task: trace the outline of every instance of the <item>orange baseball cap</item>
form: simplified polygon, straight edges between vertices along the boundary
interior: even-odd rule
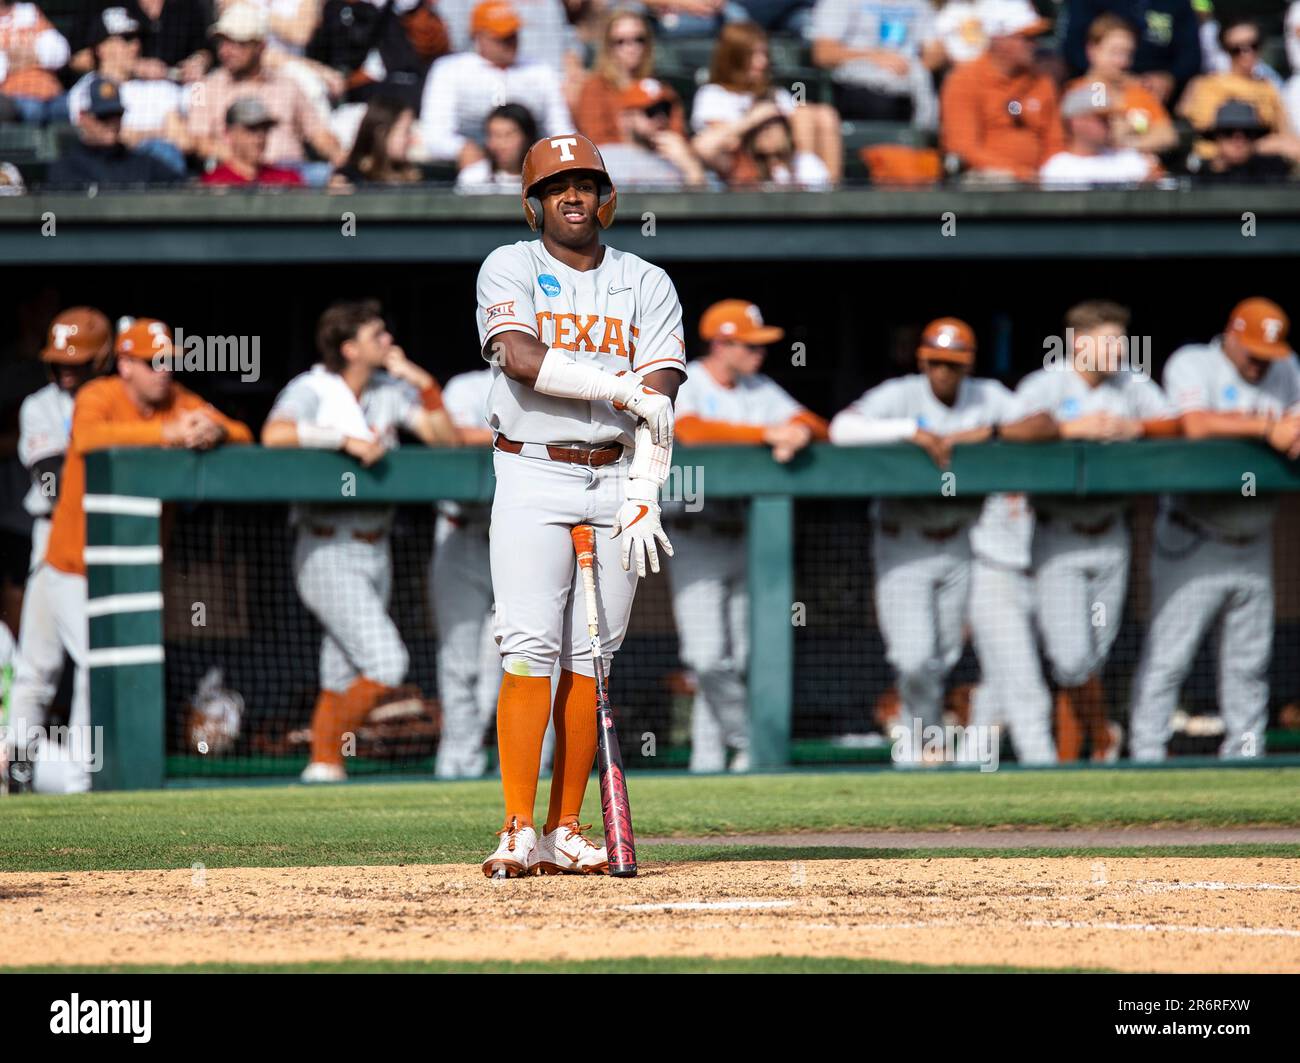
[[[483,33],[498,39],[508,38],[517,34],[521,25],[520,17],[513,6],[505,0],[483,0],[473,8],[471,16],[471,35]]]
[[[80,306],[67,309],[56,316],[51,323],[46,344],[39,356],[43,362],[61,365],[83,365],[94,362],[97,369],[102,368],[107,360],[112,344],[112,329],[108,318],[100,311],[90,307]]]
[[[701,319],[699,329],[701,338],[708,341],[718,338],[758,346],[766,345],[780,340],[785,334],[783,328],[765,325],[761,313],[755,304],[739,299],[730,299],[715,303],[706,310]]]
[[[933,321],[926,326],[922,334],[917,355],[932,360],[945,361],[968,366],[974,364],[976,347],[975,335],[970,326],[958,318],[944,317]]]
[[[1289,329],[1289,318],[1279,305],[1268,299],[1260,297],[1244,299],[1235,307],[1230,316],[1227,331],[1237,336],[1250,354],[1256,357],[1268,359],[1283,359],[1289,357],[1293,352],[1287,341]]]
[[[173,343],[170,328],[158,319],[144,318],[132,319],[119,333],[115,349],[118,356],[125,356],[147,361],[151,361],[157,356],[170,356],[173,352]]]
[[[670,91],[662,82],[654,78],[643,78],[631,82],[623,92],[621,98],[621,106],[625,109],[642,110],[672,98]]]

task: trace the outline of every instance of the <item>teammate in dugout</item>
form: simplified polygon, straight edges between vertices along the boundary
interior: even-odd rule
[[[587,838],[578,817],[596,753],[596,691],[582,588],[571,537],[572,526],[585,523],[595,527],[600,623],[606,664],[623,642],[638,578],[659,568],[657,541],[670,556],[673,550],[661,526],[658,494],[670,467],[674,425],[673,400],[686,371],[681,311],[675,288],[663,269],[601,243],[600,230],[613,222],[617,194],[595,145],[577,133],[543,138],[531,147],[522,165],[524,218],[541,239],[498,247],[479,271],[477,320],[483,355],[493,364],[488,419],[494,433],[496,487],[489,536],[497,639],[504,670],[496,719],[506,815],[496,850],[482,863],[485,874],[602,873],[608,868],[606,849]],[[542,741],[552,710],[551,674],[557,663],[562,671],[554,697],[555,751],[549,810],[540,840],[533,822]]]
[[[205,450],[226,443],[252,442],[251,431],[243,424],[228,418],[176,381],[163,361],[172,355],[171,329],[159,320],[141,318],[128,323],[115,340],[116,374],[86,383],[78,390],[73,409],[70,442],[64,464],[43,565],[37,570],[35,590],[49,616],[42,622],[57,633],[57,642],[20,656],[15,672],[11,717],[20,759],[28,752],[21,747],[31,728],[43,727],[61,675],[64,651],[76,667],[69,725],[82,728],[90,725],[89,684],[87,670],[88,632],[84,497],[86,452],[117,446],[161,446]],[[89,772],[76,771],[56,782],[56,787],[73,791],[90,789]],[[40,750],[36,750],[36,789],[43,789]]]
[[[730,771],[748,770],[749,731],[746,674],[748,655],[748,591],[746,582],[745,513],[739,501],[713,501],[697,514],[673,503],[669,523],[678,550],[672,566],[673,608],[684,663],[694,671],[697,687],[692,708],[690,770],[698,773],[727,771],[728,750],[733,752]],[[688,444],[762,444],[770,447],[776,461],[785,463],[812,441],[828,439],[826,421],[802,407],[771,378],[760,372],[769,345],[783,339],[784,329],[765,324],[757,306],[744,300],[727,299],[710,306],[700,320],[699,335],[709,346],[706,354],[690,363],[676,402],[676,438]]]
[[[304,782],[337,782],[346,779],[345,744],[370,711],[405,678],[410,656],[387,610],[393,577],[389,538],[395,509],[391,506],[340,503],[294,505],[289,516],[297,531],[293,563],[298,594],[324,629],[320,657],[320,690],[312,715],[310,760],[301,777]],[[338,302],[325,310],[317,324],[316,343],[322,361],[289,382],[277,398],[261,434],[264,446],[341,450],[369,468],[398,444],[398,428],[404,428],[428,445],[456,445],[460,436],[443,408],[442,392],[433,376],[407,358],[388,330],[377,301]]]
[[[969,532],[983,502],[979,496],[938,494],[932,499],[878,499],[872,507],[876,610],[888,660],[897,672],[904,737],[898,748],[906,755],[913,749],[912,728],[939,724],[946,677],[960,657],[970,583],[971,551]],[[940,318],[925,326],[917,353],[918,373],[881,383],[834,417],[829,428],[832,443],[847,446],[912,441],[926,452],[940,470],[949,467],[953,446],[997,438],[1024,440],[1038,430],[1042,415],[1024,418],[1011,392],[998,381],[971,377],[977,345],[971,326],[956,318]]]
[[[40,358],[47,366],[51,382],[25,399],[20,407],[18,457],[33,481],[24,499],[24,507],[33,518],[32,547],[14,660],[24,654],[37,665],[26,674],[48,673],[50,663],[61,669],[64,652],[41,567],[48,540],[52,512],[56,502],[63,465],[70,438],[75,394],[84,383],[104,372],[112,361],[113,329],[104,313],[91,307],[74,307],[55,316]],[[0,787],[7,784],[8,767],[0,762]],[[0,761],[7,760],[8,742],[0,740]],[[52,689],[43,696],[46,703],[55,697]]]
[[[445,501],[438,503],[429,585],[431,602],[438,627],[438,690],[443,720],[434,771],[439,778],[478,777],[486,770],[485,734],[495,712],[501,676],[500,658],[492,635],[492,595],[488,538],[490,510],[486,504]],[[445,407],[465,446],[491,446],[493,434],[486,421],[487,401],[492,382],[491,369],[485,368],[452,376],[442,391]]]
[[[1119,631],[1127,587],[1130,558],[1127,500],[1121,496],[1079,498],[1033,497],[1036,521],[1033,551],[1035,610],[1044,650],[1057,685],[1055,704],[1057,757],[1064,763],[1078,760],[1087,736],[1093,761],[1114,761],[1120,752],[1122,729],[1109,720],[1100,676]],[[1087,301],[1070,309],[1063,320],[1074,345],[1068,363],[1040,369],[1023,378],[1016,391],[1025,411],[1049,414],[1040,438],[1110,441],[1176,434],[1178,425],[1161,389],[1145,373],[1132,369],[1126,336],[1130,318],[1129,309],[1107,301]]]
[[[1201,642],[1212,627],[1219,633],[1218,697],[1224,732],[1218,755],[1224,758],[1251,758],[1264,755],[1274,617],[1272,529],[1277,499],[1244,495],[1174,495],[1162,497],[1153,535],[1151,622],[1132,688],[1130,757],[1138,761],[1164,760],[1178,694]],[[1234,308],[1223,333],[1207,344],[1183,346],[1168,359],[1163,376],[1165,391],[1190,439],[1221,438],[1260,439],[1292,461],[1300,457],[1300,363],[1288,343],[1289,319],[1279,305],[1265,298],[1248,298]]]

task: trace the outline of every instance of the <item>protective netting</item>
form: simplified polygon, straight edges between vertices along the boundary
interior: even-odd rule
[[[175,515],[165,552],[167,748],[169,776],[293,774],[306,764],[322,630],[298,596],[293,577],[294,537],[286,504],[185,506]],[[889,727],[898,711],[897,683],[877,621],[867,499],[808,500],[796,504],[795,594],[802,622],[795,625],[793,759],[795,763],[888,762],[890,755]],[[443,724],[438,695],[438,634],[430,594],[435,518],[431,504],[400,507],[391,537],[393,574],[390,612],[411,659],[404,687],[360,728],[350,774],[432,772]],[[700,684],[684,653],[673,611],[673,562],[667,562],[668,576],[645,580],[638,593],[628,634],[611,674],[611,696],[617,712],[625,760],[636,768],[684,767],[690,762],[692,704]],[[1288,531],[1300,516],[1296,500],[1283,499],[1274,541],[1275,636],[1268,676],[1268,751],[1300,750],[1300,548]],[[1132,561],[1123,611],[1101,682],[1105,718],[1125,729],[1126,753],[1131,687],[1151,617],[1151,540],[1156,501],[1145,497],[1134,502],[1131,520]],[[1170,753],[1213,755],[1223,739],[1218,644],[1212,624],[1177,698]],[[944,684],[944,723],[969,722],[971,693],[982,677],[967,624],[960,657]],[[1025,647],[1054,697],[1058,686],[1039,644]],[[718,533],[725,551],[743,558],[744,533],[731,528]],[[488,771],[494,764],[495,725],[485,723]],[[1005,760],[1015,751],[1004,741]]]

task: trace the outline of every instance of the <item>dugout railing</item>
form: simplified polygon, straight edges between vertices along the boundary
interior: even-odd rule
[[[1241,493],[1244,484],[1259,494],[1300,492],[1300,466],[1253,442],[1171,440],[1108,444],[1064,442],[1030,445],[994,443],[956,448],[950,470],[941,471],[917,448],[907,445],[860,448],[813,447],[786,466],[775,463],[765,448],[678,448],[675,465],[707,507],[711,500],[744,499],[748,506],[746,546],[750,594],[751,651],[748,668],[753,770],[778,769],[790,764],[795,692],[795,507],[798,499],[982,495],[999,490],[1058,495],[1146,495],[1168,492]],[[163,545],[164,503],[418,503],[488,501],[494,488],[490,452],[472,449],[441,451],[413,447],[392,453],[368,471],[340,454],[231,447],[207,453],[152,449],[122,449],[93,453],[87,457],[86,507],[92,724],[103,728],[104,763],[94,782],[95,789],[160,788],[167,779]],[[868,528],[861,526],[862,549],[868,550]]]

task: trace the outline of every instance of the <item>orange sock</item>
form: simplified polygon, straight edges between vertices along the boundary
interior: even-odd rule
[[[1074,694],[1078,688],[1067,689],[1062,688],[1057,691],[1055,702],[1057,730],[1057,749],[1059,762],[1073,762],[1078,760],[1082,749],[1083,733],[1076,707]]]
[[[1088,679],[1084,685],[1078,688],[1081,701],[1081,714],[1090,739],[1091,755],[1093,760],[1102,760],[1110,749],[1113,739],[1109,726],[1109,720],[1104,689],[1099,675],[1094,675]]]
[[[497,717],[498,750],[505,802],[505,826],[509,825],[512,818],[517,818],[519,826],[532,826],[542,747],[550,712],[550,676],[519,676],[506,672],[503,677],[498,700]]]
[[[314,708],[311,725],[311,759],[313,763],[343,764],[340,739],[343,728],[341,724],[343,703],[343,695],[333,691],[321,690]]]
[[[561,824],[578,822],[585,791],[596,755],[596,686],[594,678],[562,669],[557,689],[554,716],[556,741],[550,798],[546,830],[551,831]]]

